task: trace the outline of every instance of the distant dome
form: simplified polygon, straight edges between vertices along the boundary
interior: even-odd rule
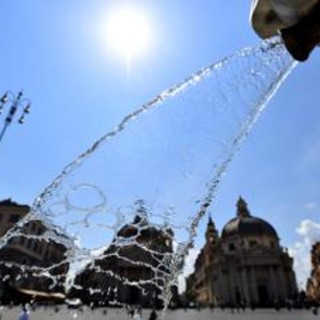
[[[230,237],[237,236],[235,235],[243,236],[247,236],[256,235],[260,236],[265,235],[273,237],[278,239],[277,233],[273,226],[264,220],[253,216],[252,217],[248,209],[246,202],[240,197],[237,204],[237,216],[229,221],[224,227],[222,231],[221,237],[224,239]]]
[[[243,236],[256,235],[266,235],[278,238],[277,232],[275,230],[269,223],[262,219],[255,217],[251,216],[249,217],[237,217],[229,221],[224,227],[222,231],[222,238],[225,238],[237,235]]]

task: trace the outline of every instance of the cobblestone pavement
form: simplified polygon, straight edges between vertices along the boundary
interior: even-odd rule
[[[216,310],[212,311],[208,310],[200,310],[202,311],[193,310],[183,311],[185,310],[171,311],[167,311],[165,319],[168,320],[230,320],[236,319],[243,320],[313,320],[320,319],[320,314],[315,316],[311,310],[295,310],[291,311],[285,310],[278,311],[272,310],[260,309],[253,312],[250,310],[238,312],[231,312],[231,310],[224,310],[226,311]],[[124,310],[118,309],[97,309],[92,311],[87,309],[82,312],[75,310],[69,310],[64,307],[60,308],[58,313],[53,308],[49,307],[44,308],[40,307],[34,311],[30,311],[30,320],[92,320],[128,320],[132,319]],[[2,320],[17,320],[20,313],[20,309],[16,307],[9,309],[4,307],[2,311]],[[148,320],[149,316],[150,310],[143,310],[143,319]]]

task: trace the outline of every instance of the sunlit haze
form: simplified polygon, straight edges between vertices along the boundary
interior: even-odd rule
[[[151,26],[147,16],[141,11],[129,7],[127,8],[121,8],[114,11],[107,16],[106,27],[105,31],[107,44],[114,51],[127,59],[131,59],[133,56],[138,55],[148,50],[151,34]]]

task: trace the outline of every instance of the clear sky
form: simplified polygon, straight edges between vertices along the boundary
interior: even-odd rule
[[[199,69],[232,53],[245,46],[256,45],[259,39],[252,30],[248,21],[250,1],[165,0],[155,1],[57,0],[53,2],[36,0],[3,0],[2,5],[2,16],[0,20],[1,44],[1,91],[11,90],[15,92],[23,88],[26,96],[32,100],[32,111],[23,126],[14,123],[8,130],[0,146],[0,198],[12,197],[16,202],[31,204],[35,196],[47,186],[67,163],[71,161],[103,134],[113,129],[123,117],[160,92],[185,78]],[[277,229],[283,245],[290,248],[295,255],[300,257],[297,267],[300,282],[305,280],[302,275],[308,258],[309,241],[320,237],[319,213],[320,207],[319,189],[320,173],[320,130],[319,123],[320,111],[317,105],[319,94],[319,52],[315,51],[307,63],[299,65],[272,101],[231,165],[220,186],[216,201],[211,210],[212,216],[219,230],[235,213],[235,202],[240,194],[246,199],[253,215],[257,215],[271,222]],[[147,17],[152,38],[148,47],[132,58],[129,66],[128,59],[108,46],[103,31],[112,14],[120,5],[133,7]],[[197,247],[204,243],[201,229]]]

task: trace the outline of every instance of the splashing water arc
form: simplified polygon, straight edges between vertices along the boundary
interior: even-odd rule
[[[137,286],[143,290],[150,284],[158,289],[159,297],[167,303],[170,298],[170,286],[175,284],[183,265],[184,258],[193,242],[198,224],[213,200],[217,186],[231,159],[266,105],[295,65],[278,38],[262,42],[256,48],[246,48],[196,73],[181,83],[162,93],[125,118],[114,130],[103,136],[86,151],[64,168],[60,175],[35,199],[31,213],[27,220],[43,220],[48,228],[44,238],[49,238],[68,247],[64,263],[68,263],[68,288],[81,284],[76,280],[87,265],[102,276],[112,277],[127,286]],[[117,259],[132,267],[139,266],[147,269],[149,275],[142,279],[131,279],[128,275],[119,273],[108,265],[108,259]],[[144,259],[136,258],[127,248],[135,248],[143,253]],[[108,288],[109,297],[112,286],[103,278]],[[98,288],[92,287],[90,292],[94,294]],[[11,238],[16,230],[6,235]],[[151,241],[156,238],[157,244]]]

